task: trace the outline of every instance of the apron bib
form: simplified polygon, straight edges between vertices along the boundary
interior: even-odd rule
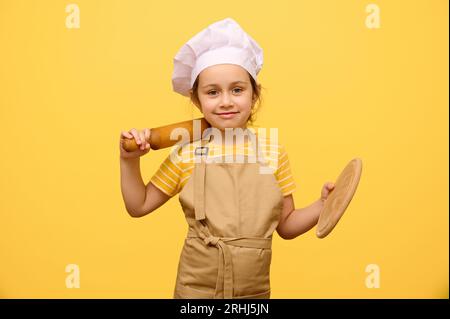
[[[195,164],[192,174],[180,193],[179,199],[189,227],[180,257],[175,287],[174,298],[224,298],[228,299],[239,298],[270,298],[270,268],[272,253],[271,247],[272,235],[278,224],[283,205],[283,196],[273,173],[261,173],[260,168],[267,165],[267,162],[261,163],[261,147],[250,144],[258,155],[257,161],[249,162],[246,155],[243,163],[206,162],[205,144],[208,140],[201,140],[201,146],[195,150],[195,156],[200,159]],[[257,142],[257,136],[253,140]]]

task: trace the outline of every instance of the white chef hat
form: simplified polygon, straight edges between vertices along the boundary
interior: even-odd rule
[[[230,18],[213,23],[190,39],[187,43],[183,45],[174,58],[174,68],[172,78],[173,91],[189,97],[189,91],[192,87],[199,73],[204,69],[210,66],[218,64],[234,64],[242,66],[256,81],[257,75],[261,69],[263,64],[263,49],[241,28],[237,22]]]

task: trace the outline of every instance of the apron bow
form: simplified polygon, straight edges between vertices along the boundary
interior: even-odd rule
[[[204,238],[204,241],[206,245],[217,246],[218,242],[221,239],[218,237],[213,236],[209,236]]]

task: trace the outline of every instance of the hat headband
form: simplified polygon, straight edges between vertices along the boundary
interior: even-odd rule
[[[194,67],[191,74],[191,78],[190,87],[192,88],[195,81],[200,72],[206,68],[214,65],[221,64],[233,64],[238,65],[246,69],[255,80],[256,82],[257,78],[256,63],[250,59],[249,54],[244,54],[243,50],[238,48],[232,47],[224,47],[205,52],[198,58]]]

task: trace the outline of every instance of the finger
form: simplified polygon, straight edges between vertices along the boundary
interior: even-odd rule
[[[147,128],[146,131],[146,149],[150,149],[150,144],[151,130]]]
[[[125,136],[128,138],[133,138],[133,134],[130,134],[130,132],[125,132]]]
[[[126,131],[122,131],[122,136],[128,138],[132,138],[133,137],[131,133],[130,135],[130,133]]]
[[[140,131],[140,138],[142,142],[141,147],[142,150],[146,149],[145,148],[146,142],[145,137],[145,133],[144,131]]]
[[[145,140],[148,142],[150,138],[150,129],[146,128],[145,131]]]
[[[137,144],[140,144],[139,134],[137,130],[134,128],[130,131],[136,141]]]

